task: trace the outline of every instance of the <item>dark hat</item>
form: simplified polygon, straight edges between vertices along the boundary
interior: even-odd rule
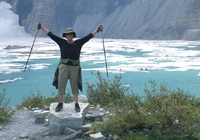
[[[63,33],[63,37],[67,36],[65,35],[68,34],[72,33],[74,36],[75,38],[76,36],[76,34],[72,28],[67,28],[65,32]]]

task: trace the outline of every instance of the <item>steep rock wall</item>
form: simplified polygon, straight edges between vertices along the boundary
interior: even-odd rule
[[[53,32],[61,36],[63,31],[68,27],[73,27],[77,33],[78,37],[81,37],[92,31],[97,28],[99,24],[104,24],[105,28],[104,35],[108,38],[120,38],[143,39],[178,39],[199,40],[200,36],[200,0],[122,0],[100,0],[77,0],[73,1],[69,0],[0,0],[1,1],[6,1],[12,5],[12,10],[19,15],[20,19],[20,25],[25,26],[25,30],[33,35],[35,34],[36,30],[36,26],[38,22],[40,22]]]

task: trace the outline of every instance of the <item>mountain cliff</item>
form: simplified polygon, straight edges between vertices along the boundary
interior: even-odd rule
[[[36,31],[36,26],[39,21],[50,30],[56,34],[61,36],[67,27],[73,27],[77,33],[77,37],[81,37],[94,30],[102,23],[105,27],[104,35],[107,38],[146,39],[175,39],[196,40],[200,40],[200,0],[99,0],[31,0],[0,0],[10,3],[14,12],[19,15],[19,23],[21,26],[25,26],[25,30],[30,34],[34,35]]]

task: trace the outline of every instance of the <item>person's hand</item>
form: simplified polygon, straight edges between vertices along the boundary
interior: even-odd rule
[[[102,26],[104,25],[100,25],[97,30],[97,34],[100,30],[100,32],[103,32],[104,27]]]
[[[38,23],[37,29],[39,30],[41,27],[41,23]]]

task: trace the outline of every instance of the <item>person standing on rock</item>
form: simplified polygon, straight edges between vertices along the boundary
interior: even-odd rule
[[[55,109],[56,112],[59,112],[63,107],[63,96],[65,93],[67,83],[68,79],[70,80],[70,84],[72,92],[73,96],[74,94],[75,110],[76,112],[80,112],[80,107],[78,103],[78,98],[79,90],[83,91],[82,90],[82,80],[80,62],[79,57],[80,59],[80,54],[82,46],[97,34],[98,32],[103,31],[103,25],[100,25],[97,30],[95,30],[91,33],[84,37],[76,40],[72,40],[76,37],[76,34],[72,28],[67,28],[63,35],[66,39],[61,38],[54,34],[46,28],[40,23],[38,23],[38,30],[41,29],[53,40],[57,43],[60,49],[61,59],[60,57],[60,62],[57,69],[55,73],[53,84],[58,90],[58,96],[59,102],[56,108]]]

